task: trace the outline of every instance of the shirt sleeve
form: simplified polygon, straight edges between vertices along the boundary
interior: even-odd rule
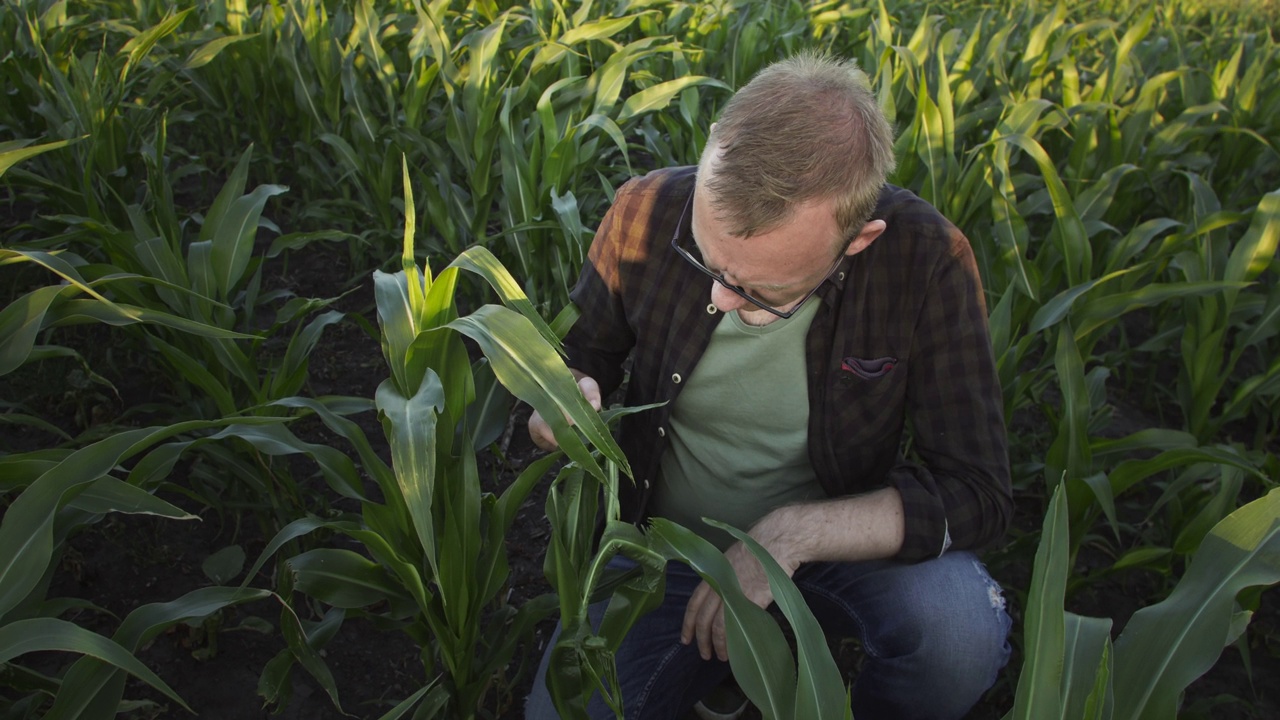
[[[983,292],[972,250],[963,235],[953,227],[949,250],[934,267],[914,330],[907,395],[907,416],[911,424],[915,451],[922,462],[900,459],[889,475],[889,482],[902,496],[906,526],[905,541],[897,559],[911,562],[937,557],[950,549],[977,549],[998,539],[1006,530],[1013,512],[1002,394],[994,362]]]
[[[633,180],[619,188],[614,202],[603,219],[595,235],[578,281],[570,294],[570,300],[580,309],[580,317],[563,340],[569,366],[591,376],[600,386],[602,397],[608,397],[621,383],[624,376],[623,365],[635,342],[635,336],[627,320],[622,295],[622,260],[629,252],[629,234],[635,231],[637,196]]]

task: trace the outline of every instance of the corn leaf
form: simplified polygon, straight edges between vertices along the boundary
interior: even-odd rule
[[[124,648],[111,640],[69,622],[52,618],[33,618],[9,623],[0,627],[0,663],[6,663],[14,658],[30,652],[51,651],[73,652],[94,657],[120,668],[139,678],[164,694],[189,712],[194,712],[170,687]]]
[[[353,551],[333,548],[317,548],[285,560],[285,566],[294,576],[294,588],[335,607],[347,609],[363,608],[384,601],[412,601],[392,580],[380,565]]]
[[[1260,275],[1274,259],[1280,239],[1280,190],[1267,194],[1258,205],[1250,226],[1244,237],[1233,247],[1223,279],[1227,281],[1252,281]]]
[[[158,497],[143,489],[111,477],[106,477],[94,482],[66,505],[92,514],[105,514],[113,512],[132,514],[146,514],[178,520],[199,520],[198,516],[189,513]]]
[[[1061,482],[1055,491],[1044,520],[1040,545],[1036,554],[1024,622],[1025,658],[1015,693],[1015,705],[1010,717],[1014,720],[1040,720],[1063,717],[1063,698],[1061,694],[1063,683],[1065,643],[1065,614],[1063,608],[1069,564],[1069,544],[1066,487]]]
[[[302,441],[282,424],[254,425],[237,425],[226,428],[209,439],[214,441],[229,438],[237,438],[250,444],[259,452],[271,456],[284,456],[296,454],[304,454],[312,458],[318,465],[324,478],[333,490],[344,497],[366,500],[359,476],[354,464],[346,454],[330,446]]]
[[[440,680],[443,676],[439,676],[421,688],[405,699],[379,718],[378,720],[397,720],[410,710],[426,695],[434,688],[437,688]],[[433,713],[426,713],[425,717],[433,717]]]
[[[31,157],[76,143],[88,137],[88,134],[78,138],[41,144],[36,146],[26,147],[32,140],[17,140],[0,142],[0,177],[4,174],[10,167]]]
[[[212,61],[228,46],[258,37],[260,33],[248,33],[219,37],[209,41],[192,51],[182,65],[182,69],[187,71],[202,67]]]
[[[120,52],[127,56],[126,62],[120,73],[120,79],[122,84],[133,66],[137,65],[142,59],[146,57],[161,39],[177,30],[185,19],[196,8],[192,7],[168,16],[161,21],[134,37],[121,48]]]
[[[533,406],[548,422],[560,446],[569,457],[597,477],[603,479],[604,473],[566,418],[566,414],[591,443],[630,475],[630,467],[603,422],[587,402],[567,366],[526,317],[504,307],[487,304],[468,316],[456,320],[448,326],[475,340],[492,363],[498,379],[519,398]]]
[[[391,450],[395,476],[413,523],[414,530],[435,576],[439,575],[436,559],[436,533],[432,510],[437,468],[437,416],[444,408],[444,387],[435,372],[428,368],[414,397],[404,397],[389,380],[380,384],[376,392],[376,403]]]
[[[389,365],[392,378],[399,393],[415,392],[427,367],[427,357],[422,353],[414,353],[412,349],[420,331],[416,309],[411,300],[410,287],[403,272],[392,274],[374,271],[374,288],[384,357]]]
[[[512,394],[497,380],[487,359],[482,358],[472,365],[472,375],[474,379],[477,399],[466,407],[466,427],[471,434],[476,447],[483,448],[490,446],[501,438],[507,427],[514,401]]]
[[[371,399],[340,396],[330,396],[317,399],[297,397],[285,398],[272,402],[274,406],[305,409],[314,412],[329,429],[352,444],[356,449],[364,471],[373,477],[389,501],[395,486],[394,474],[373,448],[361,427],[344,415],[377,410]]]
[[[53,552],[53,519],[56,512],[73,493],[104,476],[121,461],[159,441],[180,433],[224,425],[226,421],[193,421],[159,428],[143,428],[120,433],[80,449],[44,473],[13,501],[0,523],[0,547],[6,548],[5,556],[0,556],[0,618],[16,606],[36,585],[45,572]]]
[[[1151,283],[1137,290],[1107,295],[1088,301],[1078,310],[1077,337],[1081,337],[1115,320],[1119,316],[1136,309],[1158,305],[1171,300],[1195,297],[1227,292],[1245,287],[1244,283],[1232,282],[1207,281],[1193,282]]]
[[[319,341],[325,329],[343,320],[347,314],[337,311],[328,311],[316,317],[303,328],[290,340],[280,366],[271,379],[270,397],[278,397],[292,395],[300,390],[306,378],[308,360]]]
[[[267,544],[258,558],[250,569],[241,585],[242,590],[254,578],[270,558],[282,547],[289,542],[312,532],[318,529],[331,526],[329,522],[313,516],[307,516],[294,521],[279,530]]]
[[[318,644],[312,645],[315,638],[309,637],[293,610],[288,604],[283,604],[281,615],[281,630],[290,651],[294,657],[325,690],[339,712],[343,712],[339,699],[336,684],[330,671],[318,649]]]
[[[1083,359],[1069,323],[1060,326],[1055,349],[1054,370],[1062,395],[1061,419],[1058,425],[1056,437],[1045,456],[1046,483],[1049,488],[1063,481],[1068,487],[1068,495],[1073,513],[1077,512],[1084,494],[1080,483],[1090,467],[1091,457],[1088,436],[1088,423],[1091,410],[1091,404],[1085,379]]]
[[[528,320],[551,347],[560,349],[558,337],[542,318],[527,297],[516,280],[489,250],[481,246],[473,246],[458,256],[449,266],[468,270],[484,278],[497,293],[504,304],[517,311]]]
[[[722,599],[729,659],[735,678],[744,692],[765,718],[792,718],[796,703],[796,669],[793,656],[780,628],[767,612],[747,599],[741,590],[735,573],[724,555],[707,541],[681,526],[661,518],[654,518],[649,532],[657,544],[656,548],[670,560],[685,562],[703,578]]]
[[[127,651],[134,653],[165,630],[187,620],[204,618],[225,607],[269,598],[273,595],[267,590],[217,587],[208,587],[195,590],[169,602],[148,604],[131,611],[114,635],[112,639]],[[68,670],[52,707],[45,716],[45,720],[110,720],[115,717],[124,692],[126,677],[117,668],[94,657],[83,657]]]
[[[206,221],[206,227],[212,224],[214,229],[209,238],[212,242],[210,257],[220,299],[229,300],[248,266],[251,257],[259,219],[269,198],[287,191],[286,187],[278,185],[260,185],[250,193],[233,201],[227,208],[225,215],[211,215]]]
[[[686,76],[676,79],[662,82],[633,94],[625,100],[616,118],[619,125],[639,115],[667,107],[675,96],[688,88],[702,85],[706,85],[728,91],[729,86],[718,80],[709,77],[697,76]]]
[[[95,300],[77,299],[61,303],[47,314],[47,327],[96,321],[115,326],[121,326],[139,323],[160,325],[199,336],[211,338],[254,340],[256,336],[240,333],[150,308],[119,303],[106,304]]]
[[[233,394],[223,381],[217,377],[202,363],[183,351],[156,337],[151,337],[149,341],[152,347],[158,351],[170,365],[180,373],[183,381],[199,388],[214,402],[219,412],[225,415],[234,415],[238,410],[237,403]]]
[[[1057,230],[1062,247],[1063,257],[1066,263],[1068,282],[1072,285],[1078,285],[1092,274],[1092,251],[1085,228],[1074,202],[1062,181],[1052,160],[1038,142],[1026,135],[1016,134],[999,139],[1017,146],[1034,160],[1039,168],[1050,196],[1057,221]]]
[[[636,562],[641,571],[613,588],[609,596],[609,603],[601,620],[598,635],[603,638],[611,652],[617,652],[627,633],[638,619],[661,604],[665,579],[666,560],[633,524],[612,520],[607,523],[600,541],[600,551],[593,562],[583,589],[590,596],[583,599],[594,602],[602,589],[603,569],[609,558],[619,553]]]
[[[1072,682],[1063,685],[1066,701],[1066,718],[1085,720],[1110,720],[1115,711],[1115,693],[1111,683],[1115,673],[1113,657],[1115,653],[1111,645],[1111,618],[1088,618],[1069,612],[1066,616],[1066,625],[1068,672]]]
[[[220,224],[219,219],[225,217],[234,201],[242,196],[247,182],[248,168],[254,147],[250,145],[240,156],[235,167],[215,198],[208,211],[204,222],[201,226],[198,238],[199,242],[211,241],[217,231]],[[188,271],[193,273],[198,267],[189,263]]]
[[[1087,617],[1064,612],[1064,671],[1060,690],[1065,701],[1064,718],[1111,718],[1113,699],[1111,689],[1111,619]]]
[[[1276,489],[1239,509],[1223,520],[1206,536],[1190,562],[1187,572],[1167,599],[1135,613],[1116,642],[1116,717],[1146,720],[1175,716],[1179,699],[1186,685],[1212,667],[1230,637],[1235,597],[1244,588],[1273,585],[1280,581],[1280,489]]]
[[[791,718],[817,718],[827,716],[834,708],[847,707],[845,686],[840,671],[831,655],[825,634],[792,580],[762,546],[746,533],[721,522],[707,519],[708,524],[726,531],[746,546],[764,568],[776,603],[788,620],[795,637],[798,659],[796,702]]]
[[[589,41],[609,38],[630,26],[638,16],[630,15],[619,18],[609,18],[593,21],[571,28],[559,37],[549,41],[538,50],[534,57],[530,72],[536,72],[543,67],[558,62],[566,52],[576,45]]]
[[[182,292],[193,295],[207,303],[214,302],[210,299],[191,292],[185,269],[179,257],[175,255],[168,241],[164,238],[157,236],[136,244],[135,251],[138,259],[153,277],[163,281],[165,285],[157,289],[158,294],[170,310],[185,315],[187,306],[182,299]]]
[[[1124,269],[1086,282],[1063,291],[1042,305],[1033,316],[1028,329],[1029,333],[1035,334],[1052,327],[1066,318],[1076,300],[1081,296],[1087,293],[1096,286],[1129,273],[1133,269]]]
[[[24,364],[32,352],[37,335],[43,327],[46,314],[64,288],[56,285],[37,289],[16,299],[0,311],[0,376],[7,374]]]
[[[1267,477],[1254,464],[1230,448],[1222,447],[1176,447],[1162,452],[1153,458],[1128,460],[1121,462],[1108,474],[1115,497],[1142,480],[1161,471],[1202,462],[1220,464],[1238,468],[1266,483]]]

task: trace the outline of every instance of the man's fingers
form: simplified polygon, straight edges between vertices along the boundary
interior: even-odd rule
[[[687,605],[681,628],[681,642],[688,645],[696,636],[696,625],[700,609],[708,594],[713,594],[708,584],[704,581],[696,588]]]
[[[723,602],[717,593],[704,581],[695,589],[686,608],[681,629],[681,642],[686,645],[696,640],[700,656],[705,660],[710,660],[713,654],[722,661],[728,661]]]
[[[558,448],[558,444],[549,425],[536,410],[531,416],[528,423],[528,428],[530,436],[537,447],[547,451],[553,451]]]
[[[582,392],[585,398],[594,410],[599,411],[602,407],[602,401],[600,389],[597,382],[591,376],[584,376],[578,380],[578,386]]]
[[[722,601],[714,591],[709,591],[706,601],[702,603],[698,613],[697,624],[697,640],[701,657],[705,660],[711,659],[713,652],[718,653],[713,635],[717,618],[722,612]]]
[[[547,451],[553,451],[560,447],[548,422],[535,410],[530,417],[528,424],[528,430],[531,438],[537,447]],[[598,383],[592,377],[584,375],[578,379],[577,384],[584,397],[592,408],[597,412],[602,408],[601,393]],[[572,425],[573,421],[566,412],[565,419]]]
[[[712,634],[713,642],[718,659],[722,661],[728,661],[727,640],[723,607],[720,610],[716,615],[712,628]]]

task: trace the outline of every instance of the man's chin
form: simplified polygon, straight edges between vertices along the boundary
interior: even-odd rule
[[[781,319],[779,316],[762,309],[758,309],[748,310],[743,307],[737,310],[740,319],[747,325],[759,327],[767,325]]]

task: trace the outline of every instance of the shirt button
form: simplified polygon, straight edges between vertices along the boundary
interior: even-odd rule
[[[843,281],[845,279],[846,273],[842,271],[842,272],[839,273],[839,280]]]
[[[643,480],[643,485],[646,490],[650,487],[650,482],[647,478]]]
[[[682,381],[681,375],[677,373],[672,375],[672,379],[673,383],[678,384]]]
[[[714,315],[717,310],[715,304],[708,304],[706,311],[709,314]]]
[[[659,437],[665,437],[665,428],[660,426],[658,429],[658,433]]]

